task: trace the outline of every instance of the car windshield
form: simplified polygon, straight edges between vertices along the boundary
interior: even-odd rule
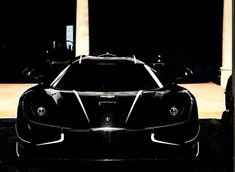
[[[149,67],[142,64],[123,64],[109,63],[111,64],[103,63],[97,64],[72,64],[64,73],[61,77],[57,77],[57,79],[52,83],[52,87],[60,89],[72,90],[83,91],[99,91],[103,92],[107,91],[111,92],[120,91],[132,91],[154,89],[162,87],[161,83],[154,73]]]

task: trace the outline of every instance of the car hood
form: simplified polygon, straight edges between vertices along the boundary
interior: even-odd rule
[[[165,99],[170,92],[170,90],[153,90],[147,91],[141,90],[137,91],[115,92],[81,92],[73,90],[65,90],[45,89],[46,93],[52,97],[57,106],[57,112],[56,121],[60,121],[59,125],[66,127],[81,129],[82,128],[92,128],[94,129],[106,127],[125,128],[143,128],[152,126],[158,124],[159,126],[163,118],[167,118],[165,111],[171,103],[169,98]],[[169,106],[174,106],[173,104]]]

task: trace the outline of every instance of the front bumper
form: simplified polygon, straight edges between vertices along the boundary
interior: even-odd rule
[[[87,130],[80,130],[56,127],[40,125],[41,124],[31,124],[29,128],[31,135],[25,136],[19,132],[16,125],[16,131],[18,138],[16,149],[17,156],[27,155],[46,158],[72,159],[89,160],[100,160],[104,161],[109,160],[151,160],[174,159],[181,159],[197,157],[199,153],[199,146],[198,137],[200,129],[199,126],[191,136],[186,138],[181,136],[174,135],[170,138],[178,138],[176,139],[170,139],[167,137],[162,139],[157,136],[162,135],[165,130],[168,135],[169,127],[167,130],[148,128],[140,130],[129,130],[121,128],[110,128],[110,127],[86,129]],[[178,139],[179,137],[185,139]]]

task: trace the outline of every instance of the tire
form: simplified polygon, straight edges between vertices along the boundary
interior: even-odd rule
[[[23,146],[17,141],[15,146],[16,148],[16,166],[18,170],[23,172],[28,170],[26,168],[27,162],[27,155]]]

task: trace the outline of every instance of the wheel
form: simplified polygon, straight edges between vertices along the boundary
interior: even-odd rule
[[[232,132],[233,128],[233,117],[232,113],[228,110],[227,110],[223,112],[221,119],[221,124],[224,130],[231,130]]]

